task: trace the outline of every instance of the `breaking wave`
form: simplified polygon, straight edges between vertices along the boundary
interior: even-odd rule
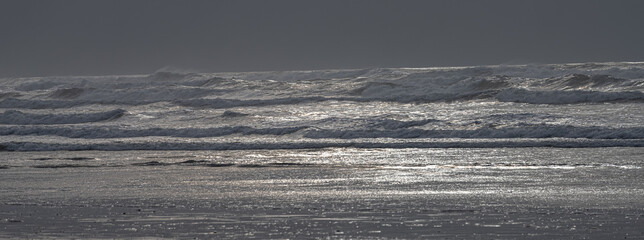
[[[50,95],[50,97],[60,99],[73,99],[78,97],[85,92],[85,90],[81,88],[67,88],[65,89],[59,89],[54,92]]]
[[[155,136],[176,137],[195,138],[216,137],[236,134],[245,135],[282,135],[291,134],[306,128],[304,127],[268,128],[255,128],[242,126],[211,128],[182,128],[178,129],[172,128],[125,129],[102,127],[80,127],[76,128],[70,127],[33,127],[21,126],[19,127],[0,127],[0,135],[4,136],[13,135],[39,135],[58,136],[72,138],[84,138],[88,139],[111,138],[130,138]]]
[[[8,85],[8,92],[0,104],[1,108],[27,108],[31,109],[62,108],[94,104],[110,104],[139,105],[165,101],[170,101],[183,106],[225,108],[244,106],[262,106],[308,102],[320,102],[332,100],[365,102],[370,101],[420,102],[461,101],[481,99],[528,103],[551,104],[594,103],[620,101],[642,101],[644,85],[644,63],[605,63],[601,64],[566,64],[522,66],[495,66],[412,69],[386,69],[295,71],[207,74],[163,72],[140,76],[68,77],[19,79],[14,85]]]
[[[346,147],[524,147],[554,146],[565,147],[643,146],[644,130],[641,124],[644,99],[644,63],[625,63],[598,63],[426,68],[388,68],[336,70],[254,72],[200,73],[161,71],[146,75],[46,77],[0,79],[0,150],[55,150],[202,149],[256,149]]]
[[[560,91],[556,90],[552,91],[531,91],[524,89],[509,89],[502,91],[495,96],[496,99],[503,102],[514,102],[538,104],[563,104],[586,103],[598,103],[624,101],[633,101],[640,102],[644,101],[644,93],[635,91],[623,92],[609,92],[587,91],[576,90],[564,91]]]
[[[61,124],[71,124],[86,123],[115,120],[125,115],[128,111],[121,109],[117,109],[112,111],[83,114],[39,114],[27,113],[15,110],[8,110],[0,114],[0,124],[21,125],[38,125]]]
[[[196,107],[221,108],[231,108],[238,107],[259,106],[284,105],[290,105],[303,103],[310,102],[337,101],[343,101],[358,100],[360,99],[342,98],[309,97],[295,97],[293,98],[286,98],[264,99],[251,99],[247,100],[235,99],[223,99],[219,98],[211,99],[198,99],[178,100],[174,101],[175,104],[183,106]]]
[[[122,105],[141,105],[153,103],[152,101],[147,101],[143,100],[137,101],[120,101],[88,100],[84,101],[74,100],[51,100],[29,99],[24,99],[8,98],[0,101],[0,108],[12,108],[35,109],[52,109],[69,108],[81,106],[94,105],[100,104],[107,105],[117,104]]]

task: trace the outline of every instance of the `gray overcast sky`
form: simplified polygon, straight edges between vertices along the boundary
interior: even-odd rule
[[[228,1],[166,0],[41,0],[0,0],[0,76],[91,75],[147,73],[166,67],[207,72],[346,68],[447,66],[516,63],[548,63],[602,61],[644,61],[644,1],[542,0],[409,1],[401,0],[292,0],[232,0]]]

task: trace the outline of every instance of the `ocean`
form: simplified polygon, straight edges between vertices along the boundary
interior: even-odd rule
[[[409,68],[220,73],[204,73],[159,71],[150,75],[68,76],[0,79],[0,237],[5,238],[331,238],[475,238],[479,239],[644,238],[644,63],[597,63],[475,66],[471,67]]]

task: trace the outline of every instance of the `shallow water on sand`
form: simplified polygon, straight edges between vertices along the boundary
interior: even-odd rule
[[[0,171],[0,237],[33,238],[112,238],[116,237],[215,238],[314,238],[318,237],[347,238],[365,237],[370,238],[527,238],[545,239],[577,237],[598,238],[644,238],[644,164],[641,159],[643,148],[570,148],[394,149],[324,148],[320,149],[205,151],[156,151],[4,152],[0,157],[3,167]]]

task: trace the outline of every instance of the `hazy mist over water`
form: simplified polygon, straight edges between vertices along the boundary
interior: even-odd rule
[[[386,1],[378,0],[362,1],[189,1],[149,0],[63,1],[5,0],[0,3],[0,77],[23,76],[141,74],[168,67],[206,72],[393,67],[461,66],[496,64],[631,61],[644,61],[643,41],[644,1],[634,1]]]

